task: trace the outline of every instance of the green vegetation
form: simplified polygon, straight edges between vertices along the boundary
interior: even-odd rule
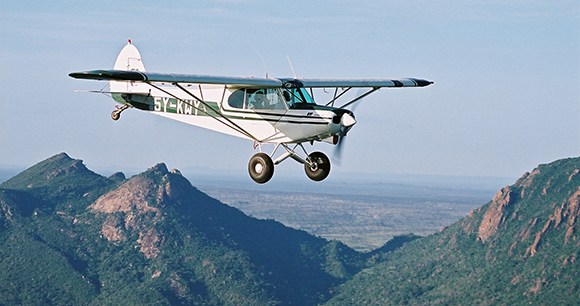
[[[549,304],[576,304],[580,298],[578,256],[580,252],[580,237],[577,233],[580,210],[580,159],[568,159],[541,166],[497,194],[494,200],[436,234],[421,238],[412,234],[398,236],[373,252],[359,253],[337,241],[328,241],[270,220],[255,219],[200,192],[177,171],[168,171],[164,164],[159,164],[139,175],[126,179],[120,174],[105,178],[87,169],[82,163],[62,153],[38,164],[0,185],[0,305],[119,305],[360,305]]]
[[[362,255],[338,242],[331,242],[285,226],[275,221],[254,219],[200,192],[176,171],[169,172],[163,163],[125,181],[119,174],[108,179],[91,172],[78,160],[74,160],[62,153],[38,164],[0,185],[0,270],[0,305],[42,304],[83,305],[147,305],[152,304],[185,305],[315,305],[330,299],[332,289],[359,271],[365,265]]]
[[[580,250],[580,238],[577,234],[579,212],[580,158],[557,161],[548,165],[541,165],[531,174],[524,175],[516,184],[504,189],[489,203],[441,232],[409,243],[393,252],[380,255],[376,265],[362,271],[351,280],[340,287],[339,292],[327,305],[512,305],[520,304],[559,305],[576,305],[580,299],[579,280],[580,265],[577,260]]]

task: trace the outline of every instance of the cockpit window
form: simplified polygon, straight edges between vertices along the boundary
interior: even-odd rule
[[[228,99],[228,103],[230,107],[236,108],[240,108],[240,109],[244,107],[244,89],[240,89],[233,92]]]
[[[246,89],[246,99],[245,108],[250,109],[264,109],[285,110],[286,108],[279,94],[279,89]]]
[[[283,88],[282,91],[282,95],[285,101],[289,108],[293,108],[295,104],[299,103],[310,104],[316,104],[311,96],[306,90],[305,88]]]
[[[314,100],[305,88],[259,89],[247,88],[235,90],[228,98],[228,105],[233,108],[244,109],[260,109],[283,110],[294,108],[295,104],[315,104]]]

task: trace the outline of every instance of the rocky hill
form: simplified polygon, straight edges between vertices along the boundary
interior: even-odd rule
[[[169,171],[163,163],[129,179],[119,172],[107,178],[90,171],[82,162],[62,153],[41,162],[0,185],[0,305],[371,305],[480,305],[547,304],[576,305],[580,299],[580,236],[578,232],[580,209],[580,158],[566,159],[543,165],[521,177],[514,185],[503,188],[490,202],[437,233],[423,238],[412,235],[400,236],[371,253],[359,253],[336,241],[328,241],[285,226],[275,221],[255,219],[204,194],[194,187],[176,170]]]
[[[331,242],[287,227],[275,221],[254,219],[201,193],[176,170],[169,171],[164,164],[158,164],[145,172],[125,180],[121,173],[105,178],[87,169],[80,160],[73,160],[63,152],[38,164],[0,185],[0,284],[0,305],[38,304],[75,305],[130,304],[257,305],[315,305],[329,299],[333,289],[359,271],[363,264],[362,255],[338,242]]]
[[[497,193],[491,202],[473,211],[466,217],[436,234],[413,241],[393,252],[375,256],[377,264],[360,272],[351,280],[340,287],[339,292],[327,305],[538,305],[577,305],[580,300],[580,265],[579,261],[580,245],[579,223],[580,207],[580,158],[570,158],[540,166],[531,172],[523,175],[514,185],[505,187]]]

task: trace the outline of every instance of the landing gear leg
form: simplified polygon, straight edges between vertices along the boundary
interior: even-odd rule
[[[262,184],[268,182],[272,178],[274,171],[274,164],[271,158],[267,154],[263,153],[256,153],[250,160],[248,166],[248,170],[251,177],[256,183]]]
[[[115,121],[119,120],[120,118],[121,113],[125,110],[131,107],[131,106],[126,104],[126,105],[122,106],[124,107],[119,108],[111,113],[111,118]]]

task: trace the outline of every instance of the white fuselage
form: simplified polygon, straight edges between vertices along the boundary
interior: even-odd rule
[[[154,86],[143,83],[121,82],[115,82],[113,86],[117,91],[114,97],[117,102],[132,105],[157,115],[196,126],[231,135],[253,140],[251,137],[238,130],[241,128],[260,142],[267,143],[299,143],[307,141],[327,140],[339,131],[340,125],[332,122],[333,117],[337,115],[331,109],[313,104],[303,104],[291,106],[283,100],[280,89],[267,89],[270,101],[278,99],[276,105],[269,105],[258,108],[250,108],[252,96],[249,92],[259,90],[266,91],[266,89],[259,89],[229,88],[225,85],[189,84],[181,89],[174,86]],[[232,94],[237,91],[243,91],[240,95],[240,107],[232,106]],[[135,102],[143,102],[142,107],[137,106]]]

